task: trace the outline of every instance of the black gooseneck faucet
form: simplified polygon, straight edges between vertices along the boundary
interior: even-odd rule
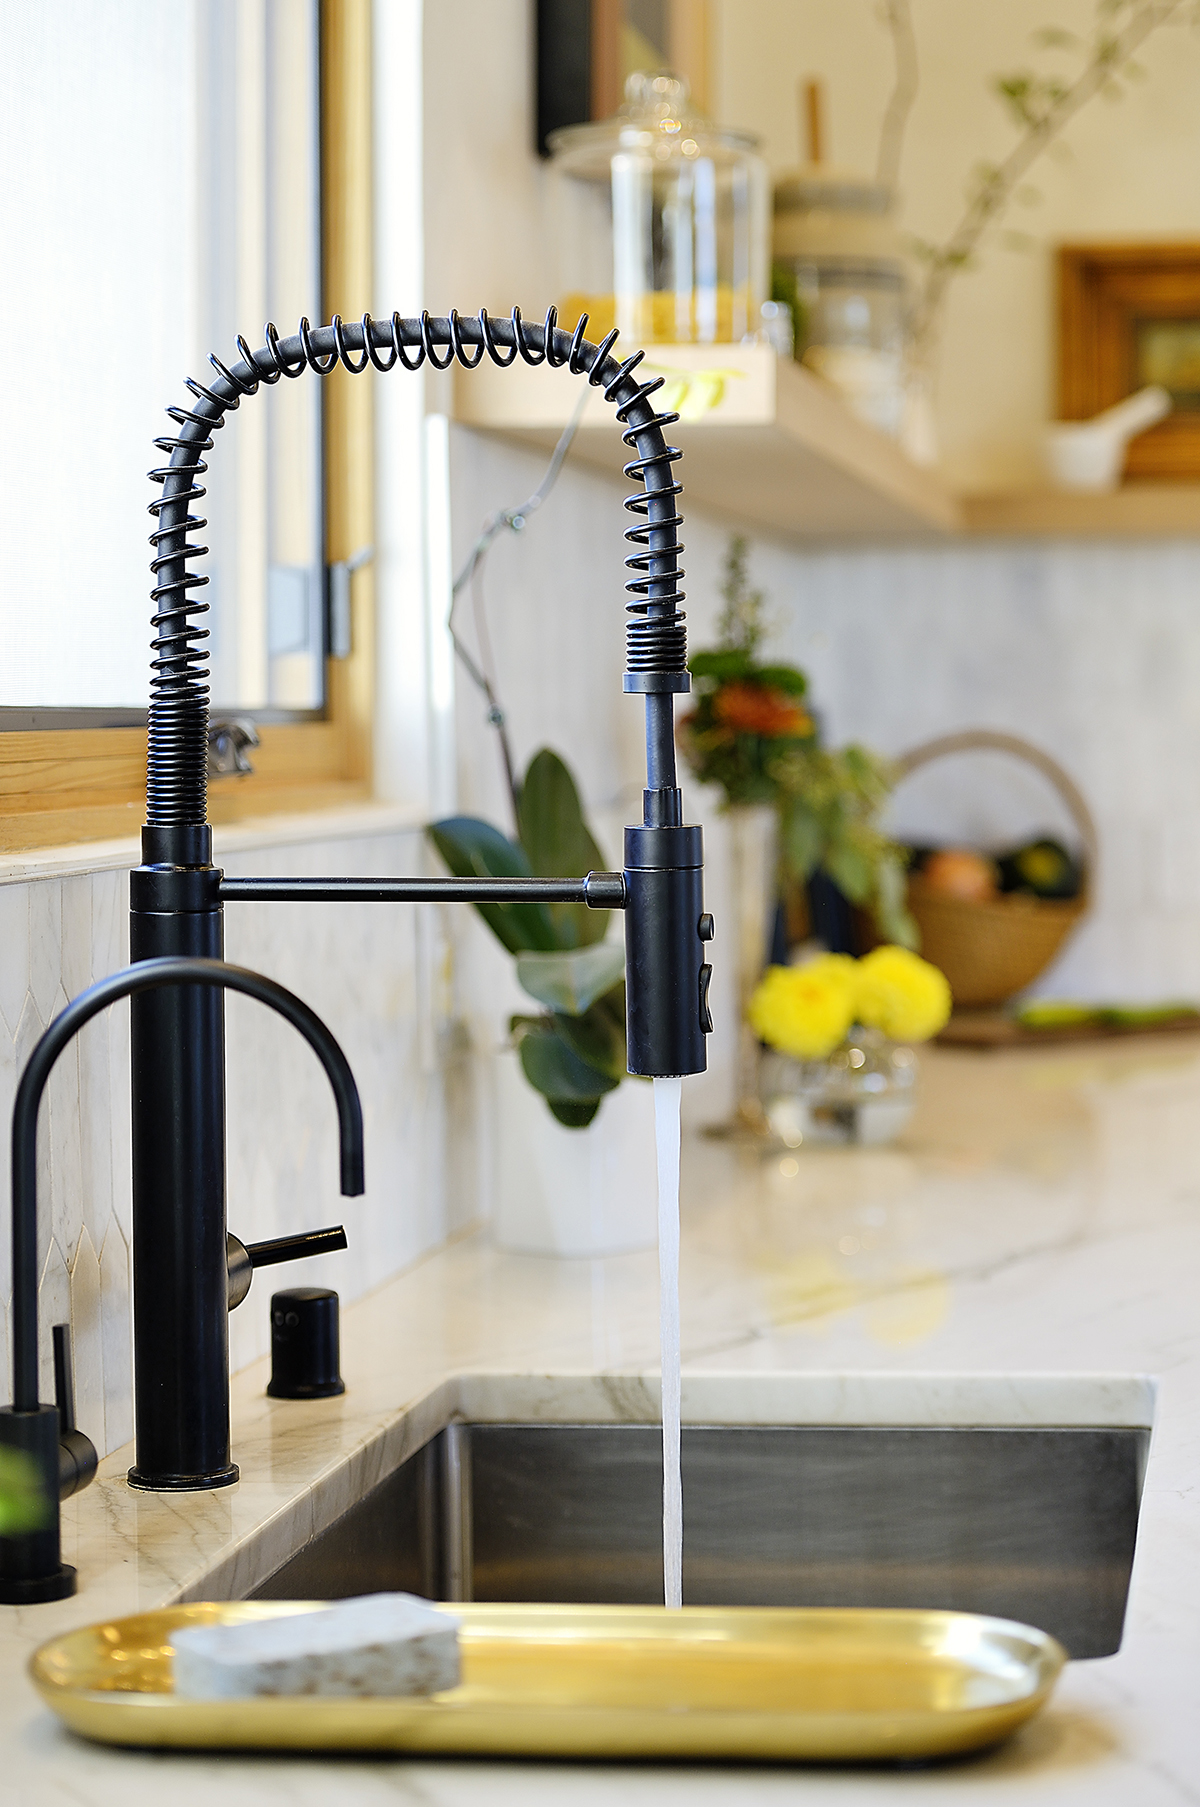
[[[447,316],[331,323],[282,338],[270,323],[257,352],[239,337],[237,359],[227,366],[213,355],[210,383],[189,380],[190,404],[168,410],[177,432],[155,442],[169,460],[150,474],[163,490],[155,502],[153,651],[142,863],[131,872],[131,972],[147,962],[220,962],[223,902],[236,900],[577,902],[625,912],[628,1070],[644,1076],[681,1076],[705,1070],[710,968],[704,957],[713,922],[703,911],[701,829],[684,823],[675,765],[673,695],[690,689],[680,577],[678,451],[662,434],[679,416],[657,413],[652,400],[664,379],[637,380],[640,350],[620,363],[612,354],[615,330],[594,345],[585,338],[587,316],[568,334],[551,307],[543,325],[526,324],[515,307],[508,320]],[[194,619],[208,610],[192,593],[208,582],[188,565],[207,550],[187,536],[207,523],[190,512],[216,429],[262,385],[341,367],[349,372],[477,365],[486,357],[502,368],[517,362],[568,369],[604,391],[633,455],[624,471],[643,485],[625,504],[637,519],[625,536],[631,543],[625,691],[645,696],[647,776],[642,822],[625,830],[624,871],[545,879],[227,878],[213,866],[207,812],[207,631]],[[223,1003],[219,986],[177,982],[168,988],[132,985],[133,1234],[136,1461],[128,1480],[145,1489],[203,1489],[237,1480],[229,1449],[229,1386],[226,1319],[230,1287],[225,1211]]]
[[[351,1069],[333,1035],[312,1009],[278,983],[253,972],[215,960],[169,957],[147,960],[108,976],[75,999],[50,1025],[33,1050],[16,1092],[12,1124],[13,1406],[0,1408],[0,1447],[23,1461],[29,1498],[40,1507],[40,1521],[0,1537],[0,1603],[31,1604],[64,1597],[75,1591],[75,1570],[61,1562],[58,1502],[87,1486],[97,1470],[96,1449],[74,1424],[69,1334],[65,1326],[55,1326],[56,1407],[39,1404],[38,1357],[37,1120],[44,1087],[61,1052],[86,1023],[111,1004],[126,997],[142,998],[158,990],[220,996],[226,988],[240,991],[275,1009],[306,1038],[323,1064],[335,1096],[339,1118],[341,1191],[355,1197],[364,1191],[361,1105]],[[239,1257],[231,1262],[224,1245],[223,1216],[219,1253],[226,1290],[214,1322],[187,1326],[204,1349],[220,1338],[227,1368],[227,1311],[249,1288],[243,1269],[256,1256],[233,1238]],[[157,1398],[163,1416],[194,1403],[182,1396],[175,1364],[150,1357],[136,1377],[142,1394]],[[187,1311],[189,1275],[178,1274],[167,1302]],[[262,1245],[264,1264],[274,1258],[273,1245]],[[318,1234],[329,1245],[330,1231]]]

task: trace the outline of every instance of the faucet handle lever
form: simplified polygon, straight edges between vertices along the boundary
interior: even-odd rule
[[[246,1245],[231,1233],[227,1234],[228,1286],[228,1308],[232,1310],[243,1301],[249,1290],[254,1269],[308,1256],[344,1249],[348,1246],[344,1227],[340,1225]]]
[[[54,1324],[52,1331],[55,1395],[55,1401],[59,1414],[61,1436],[76,1430],[71,1330],[68,1323]]]
[[[55,1399],[59,1417],[59,1498],[65,1499],[87,1486],[95,1475],[99,1459],[94,1443],[76,1427],[71,1331],[68,1323],[52,1326],[55,1381]]]

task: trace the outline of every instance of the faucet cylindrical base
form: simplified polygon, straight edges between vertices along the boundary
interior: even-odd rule
[[[223,994],[218,986],[177,985],[144,992],[131,1000],[134,1334],[136,1464],[129,1474],[130,1485],[149,1490],[199,1490],[231,1485],[239,1476],[230,1456],[225,1169]],[[134,962],[166,954],[222,958],[223,937],[218,871],[159,867],[137,869],[131,876],[131,957]]]

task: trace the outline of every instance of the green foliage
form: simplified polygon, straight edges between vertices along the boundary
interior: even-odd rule
[[[884,937],[907,947],[917,947],[917,927],[905,906],[907,855],[877,825],[894,781],[887,763],[857,744],[833,752],[815,745],[782,753],[771,767],[777,787],[784,866],[796,877],[804,881],[823,868],[852,902],[871,911]]]
[[[524,952],[517,956],[517,977],[525,992],[552,1009],[576,1016],[587,1010],[596,999],[624,979],[624,952],[622,944],[614,939],[607,939],[587,947],[551,953]]]
[[[554,1116],[568,1127],[585,1127],[596,1115],[603,1095],[617,1088],[621,1075],[603,1072],[581,1053],[563,1033],[563,1025],[581,1021],[556,1015],[549,1017],[513,1016],[510,1026],[526,1078],[545,1098]]]
[[[1051,123],[1055,111],[1068,96],[1068,85],[1055,76],[1041,76],[1028,70],[994,78],[993,89],[1011,116],[1019,126],[1041,132]]]
[[[763,619],[764,593],[749,587],[746,568],[748,551],[746,538],[736,535],[729,543],[722,594],[726,603],[719,621],[720,645],[694,654],[688,665],[695,682],[696,707],[680,724],[680,744],[692,769],[700,781],[720,786],[729,804],[773,803],[776,786],[769,772],[769,762],[781,746],[801,745],[816,734],[812,718],[800,700],[807,692],[807,677],[798,668],[780,663],[764,664],[755,657],[766,631]]]
[[[722,647],[739,651],[752,658],[766,631],[763,616],[764,592],[749,588],[747,576],[748,540],[744,535],[736,535],[731,538],[727,551],[724,581],[721,590],[725,605],[717,625]]]
[[[799,289],[794,268],[787,263],[773,263],[771,273],[771,300],[788,307],[792,317],[795,356],[798,360],[802,355],[808,340],[810,324],[808,304]]]
[[[926,267],[922,290],[912,316],[912,359],[915,367],[932,361],[948,284],[959,270],[974,267],[976,250],[985,233],[996,225],[1014,197],[1025,205],[1036,205],[1037,194],[1023,179],[1038,157],[1063,151],[1062,133],[1079,111],[1098,94],[1111,101],[1120,100],[1129,80],[1144,79],[1145,69],[1135,61],[1135,53],[1150,35],[1169,22],[1199,21],[1200,8],[1191,0],[1096,0],[1095,19],[1090,35],[1080,36],[1054,25],[1032,33],[1035,49],[1068,57],[1068,73],[1042,67],[1025,67],[992,77],[987,85],[1018,132],[1018,138],[1000,164],[977,164],[966,183],[966,210],[944,243],[916,242],[913,251]],[[1021,248],[1021,238],[1009,235],[1009,247]]]
[[[616,1083],[626,1074],[625,1013],[625,988],[623,980],[603,994],[585,1011],[576,1015],[554,1012],[555,1030],[580,1058],[586,1061],[600,1073]]]
[[[753,670],[753,661],[750,654],[739,648],[722,646],[718,648],[694,654],[689,663],[689,669],[697,679],[710,679],[717,683],[747,676]]]
[[[10,1537],[43,1529],[51,1522],[53,1507],[44,1494],[37,1465],[24,1450],[0,1447],[0,1536]]]
[[[695,654],[689,663],[697,688],[697,707],[680,725],[681,748],[697,778],[721,787],[727,805],[764,804],[775,806],[780,819],[782,861],[786,871],[802,882],[822,868],[853,902],[870,909],[886,938],[913,948],[917,929],[905,906],[906,855],[877,825],[893,782],[887,763],[854,744],[835,752],[822,747],[815,721],[800,701],[808,691],[806,674],[791,665],[761,663],[754,657],[763,638],[763,594],[748,588],[745,539],[732,539],[727,556],[720,646]]]
[[[622,943],[605,939],[612,912],[591,910],[586,904],[480,904],[475,906],[507,951],[516,956],[518,981],[529,995],[548,1008],[542,1016],[513,1016],[510,1027],[527,1080],[544,1096],[553,1115],[567,1127],[585,1127],[595,1116],[603,1096],[616,1088],[625,1072],[624,958]],[[519,838],[514,841],[483,820],[467,817],[449,818],[432,825],[427,832],[449,869],[458,876],[503,876],[580,877],[605,867],[604,857],[585,823],[577,788],[563,760],[544,748],[529,763],[519,794]]]
[[[603,855],[585,823],[580,799],[572,776],[563,761],[549,749],[542,749],[529,764],[519,795],[519,838],[533,873],[543,877],[579,877],[604,868]],[[608,927],[610,913],[591,910],[585,903],[547,905],[561,947],[583,947],[603,940]]]
[[[530,876],[532,869],[524,849],[481,819],[462,816],[446,818],[426,830],[450,871],[458,877]],[[561,945],[547,907],[541,904],[500,904],[477,904],[475,906],[509,953],[531,950],[552,951]]]

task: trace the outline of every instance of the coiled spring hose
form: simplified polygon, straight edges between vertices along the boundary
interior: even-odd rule
[[[472,370],[486,357],[504,369],[515,362],[569,369],[603,391],[635,456],[623,469],[644,486],[624,503],[641,520],[624,535],[638,549],[624,561],[630,570],[625,690],[647,693],[649,784],[674,785],[670,694],[688,689],[678,504],[682,490],[671,467],[682,455],[662,435],[680,416],[656,411],[651,399],[665,379],[636,380],[642,350],[620,363],[612,354],[616,330],[594,345],[585,338],[586,314],[570,334],[559,328],[553,306],[541,325],[525,323],[516,307],[507,320],[491,319],[484,309],[473,317],[371,318],[313,328],[303,319],[297,334],[285,339],[268,323],[263,347],[255,351],[239,336],[239,360],[227,366],[213,354],[211,384],[187,380],[192,406],[167,409],[178,431],[154,442],[170,461],[149,474],[163,492],[149,507],[155,516],[152,663],[147,782],[147,824],[151,827],[197,826],[207,821],[208,630],[198,623],[209,607],[195,595],[209,580],[187,566],[209,550],[188,537],[208,524],[190,506],[207,492],[200,483],[213,434],[246,395],[309,370],[324,376],[339,364],[353,375],[368,369],[447,369],[455,361]]]

